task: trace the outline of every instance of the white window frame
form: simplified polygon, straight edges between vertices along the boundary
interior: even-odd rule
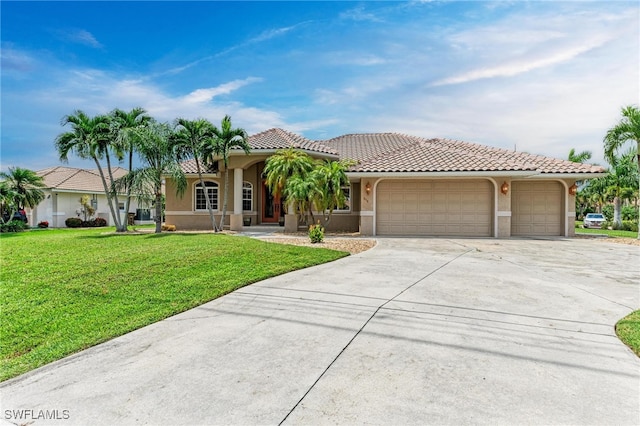
[[[220,195],[219,186],[220,186],[217,182],[213,181],[209,181],[205,180],[204,183],[206,189],[207,187],[207,193],[210,190],[215,193],[215,197],[209,195],[211,204],[214,211],[218,211],[219,207],[220,200],[219,195]],[[199,180],[194,183],[194,192],[193,190],[194,198],[193,196],[194,203],[193,207],[195,211],[199,212],[203,211],[207,211],[206,205],[206,201],[203,196],[202,200],[205,203],[204,208],[198,208],[198,194],[199,190],[202,191]],[[211,198],[215,198],[215,204],[213,202]],[[208,183],[211,186],[207,186]]]
[[[253,188],[253,184],[247,181],[243,181],[242,188],[242,203],[243,211],[253,211],[253,192],[254,194]],[[245,202],[249,201],[250,208],[249,209],[245,209]],[[245,199],[245,191],[249,191],[249,197]]]

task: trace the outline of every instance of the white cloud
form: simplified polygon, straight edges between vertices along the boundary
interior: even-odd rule
[[[28,72],[33,68],[35,60],[31,56],[25,52],[4,46],[0,51],[0,61],[3,73],[12,72]]]
[[[60,36],[64,39],[71,42],[85,45],[90,47],[97,48],[103,48],[102,44],[96,39],[92,33],[83,29],[72,29],[68,30],[64,30],[59,32]]]
[[[372,13],[365,11],[364,6],[359,6],[341,13],[339,14],[340,19],[358,21],[383,22],[383,19],[379,17]]]
[[[158,74],[158,76],[167,74],[172,75],[178,74],[184,71],[200,64],[229,54],[243,48],[282,36],[296,29],[297,28],[307,24],[312,21],[304,21],[291,26],[271,29],[264,31],[258,35],[243,42],[225,49],[217,53],[200,58],[181,66],[174,67],[164,72]]]
[[[604,37],[595,37],[591,40],[581,41],[579,45],[568,47],[561,50],[548,52],[544,57],[536,58],[530,58],[513,61],[509,63],[501,65],[489,67],[485,67],[449,77],[433,82],[431,86],[441,86],[445,85],[466,83],[478,80],[497,77],[511,77],[537,69],[551,66],[572,60],[579,55],[590,51],[607,43],[612,38]]]
[[[216,96],[229,94],[238,89],[249,84],[262,81],[262,78],[250,77],[245,79],[232,81],[212,88],[198,89],[192,92],[183,98],[184,102],[189,103],[201,103],[210,102]]]

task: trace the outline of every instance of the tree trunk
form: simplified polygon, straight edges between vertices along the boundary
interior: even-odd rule
[[[616,229],[621,229],[622,224],[621,213],[621,200],[619,196],[615,196],[613,201],[614,209],[613,224],[613,228]]]
[[[209,199],[207,190],[204,184],[204,180],[203,179],[199,161],[196,156],[195,158],[200,184],[204,193],[206,206],[209,213],[210,218],[212,225],[212,229],[215,233],[217,230],[217,226],[212,207]]]
[[[638,174],[638,180],[639,188],[638,186],[639,195],[640,197],[640,140],[637,140],[637,152]],[[638,211],[638,232],[637,239],[639,239],[640,241],[640,204],[636,198],[636,208]]]
[[[119,202],[118,198],[117,191],[114,191],[112,199],[115,204],[115,209],[118,213],[115,218],[116,228],[116,232],[126,232],[127,230],[128,215],[128,211],[124,213],[126,218],[124,221],[124,225],[119,214]],[[114,180],[111,166],[110,157],[107,151],[105,155],[107,163],[107,168],[109,175],[111,184],[113,184]]]
[[[115,221],[117,229],[119,221],[119,216],[117,216],[113,206],[113,202],[110,191],[107,185],[105,177],[103,171],[97,158],[93,157],[95,162],[104,187],[105,193],[107,197],[107,202],[109,206],[111,213],[114,218],[114,223]]]
[[[154,219],[155,223],[155,233],[160,234],[162,231],[162,195],[161,188],[156,188],[155,201],[155,215]]]
[[[130,206],[131,196],[131,187],[130,184],[127,188],[126,198],[125,203],[125,210],[127,213],[127,221],[124,222],[128,224],[128,214]],[[129,168],[128,173],[132,173],[133,161],[133,149],[130,149],[129,154]]]
[[[224,189],[223,201],[223,203],[222,216],[220,222],[220,231],[222,231],[224,226],[224,222],[226,214],[227,207],[228,193],[228,168],[226,164],[225,167]]]

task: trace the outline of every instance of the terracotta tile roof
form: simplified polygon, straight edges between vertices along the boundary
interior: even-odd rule
[[[90,170],[58,166],[37,171],[36,173],[44,179],[45,187],[55,190],[90,192],[101,193],[105,191],[99,174],[97,170]],[[114,178],[118,178],[128,173],[124,168],[117,167],[113,169]],[[106,174],[105,169],[105,177],[109,183],[109,178]]]
[[[338,152],[334,149],[324,144],[307,139],[299,135],[277,128],[273,128],[249,137],[249,144],[252,150],[271,149],[284,149],[292,147],[308,151],[338,156]]]
[[[322,142],[323,144],[336,150],[339,154],[341,158],[362,161],[385,155],[391,152],[400,150],[416,143],[416,138],[395,133],[376,133],[374,134],[351,134],[345,135]]]
[[[313,141],[278,128],[274,128],[248,137],[252,151],[285,149],[291,147],[357,161],[356,165],[351,168],[350,172],[428,172],[527,171],[552,174],[584,174],[605,172],[602,167],[579,163],[461,141],[435,138],[428,139],[397,133],[348,134],[324,141]],[[185,173],[196,173],[195,160],[190,160],[182,163],[182,168]],[[215,172],[209,169],[208,173]]]
[[[446,139],[427,139],[396,133],[379,133],[375,134],[367,134],[345,135],[322,142],[338,151],[341,158],[349,158],[359,162],[350,169],[354,172],[446,172],[469,171],[536,171],[542,173],[600,173],[604,171],[601,167],[578,163],[476,144]]]
[[[193,158],[192,160],[187,160],[180,163],[180,166],[183,172],[187,174],[198,174],[196,162]],[[209,166],[209,167],[201,163],[200,166],[202,174],[215,174],[218,170],[214,167]]]

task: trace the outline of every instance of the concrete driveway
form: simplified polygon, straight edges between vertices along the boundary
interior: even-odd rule
[[[613,326],[617,320],[640,305],[640,248],[591,240],[380,239],[377,248],[342,260],[263,281],[205,305],[98,346],[0,385],[3,420],[13,423],[58,424],[189,424],[635,424],[640,422],[640,360],[616,338]],[[41,420],[48,415],[62,420]]]

